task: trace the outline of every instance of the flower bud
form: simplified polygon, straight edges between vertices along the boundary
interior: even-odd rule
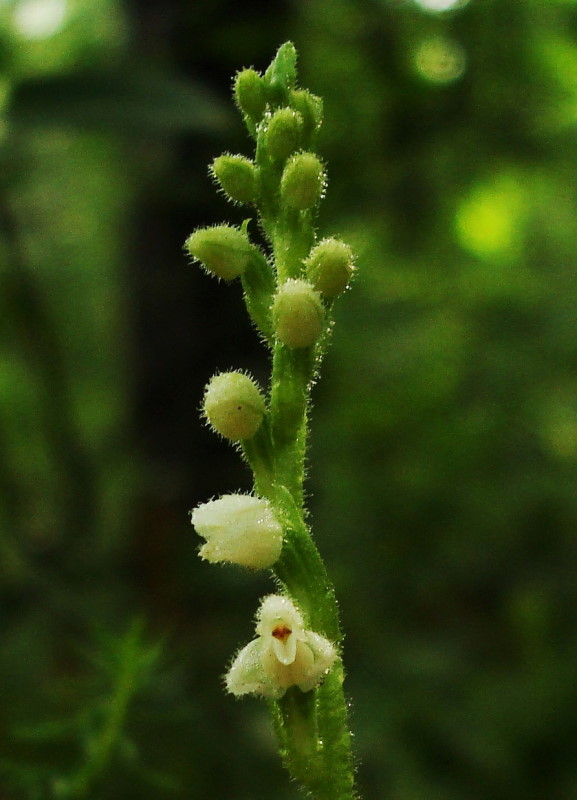
[[[324,322],[324,310],[321,298],[318,292],[307,282],[299,279],[289,279],[279,288],[273,302],[272,309],[273,325],[277,336],[280,341],[292,348],[301,348],[308,347],[314,344],[322,333]]]
[[[323,114],[323,103],[321,98],[304,89],[292,90],[290,94],[291,105],[300,113],[303,121],[303,129],[305,137],[309,137],[318,130],[322,122]]]
[[[229,281],[241,275],[246,268],[256,248],[250,242],[247,235],[242,232],[237,228],[224,224],[216,226],[198,229],[191,234],[186,241],[185,246],[189,253],[205,267],[207,271],[220,278]]]
[[[325,177],[322,165],[315,154],[307,152],[302,152],[295,155],[288,161],[282,174],[280,187],[282,200],[290,207],[297,210],[305,210],[313,207],[321,199],[325,182]]]
[[[258,615],[256,629],[257,637],[240,651],[226,675],[226,687],[232,694],[239,696],[249,693],[257,693],[270,698],[280,698],[290,686],[296,685],[304,692],[310,691],[318,685],[331,668],[337,656],[336,648],[331,642],[319,634],[306,629],[301,615],[290,599],[280,595],[271,595],[263,599]]]
[[[256,165],[249,159],[241,155],[224,154],[214,159],[211,168],[211,172],[229,199],[245,204],[255,203],[258,190],[258,173]]]
[[[302,125],[302,118],[300,114],[289,107],[279,109],[273,113],[268,122],[265,135],[265,141],[267,150],[270,157],[276,160],[284,160],[297,149],[299,142],[299,136]]]
[[[252,496],[233,494],[202,504],[191,512],[191,521],[198,534],[207,540],[200,550],[200,556],[213,563],[222,562],[234,563],[256,569],[262,569],[272,566],[278,559],[281,552],[283,535],[282,528],[275,516],[267,500]]]
[[[244,69],[237,73],[234,83],[234,95],[237,103],[242,112],[254,121],[254,123],[258,123],[263,115],[267,104],[266,89],[266,84],[263,77],[253,69]]]
[[[261,425],[265,410],[265,400],[255,382],[242,372],[226,372],[215,375],[206,387],[203,404],[204,413],[209,422],[216,431],[226,438],[232,441],[238,441],[253,437]]]
[[[292,42],[284,42],[279,48],[272,62],[266,71],[264,78],[268,81],[273,93],[277,95],[294,86],[297,76],[297,71],[296,67],[297,59],[297,54],[295,46]]]
[[[326,299],[332,299],[344,291],[348,284],[354,269],[352,249],[346,244],[334,238],[327,238],[314,247],[305,261],[306,274],[313,287],[321,293]]]

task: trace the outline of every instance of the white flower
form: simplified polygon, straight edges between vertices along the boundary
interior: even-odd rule
[[[267,500],[249,495],[231,494],[202,504],[191,512],[191,521],[196,530],[207,542],[200,548],[200,556],[211,562],[230,562],[253,568],[264,568],[272,566],[280,556],[282,545],[282,528],[275,516]]]
[[[250,693],[255,693],[274,698],[281,697],[289,686],[297,685],[304,693],[316,687],[333,664],[337,655],[335,646],[323,636],[305,629],[302,616],[288,597],[277,595],[270,595],[263,599],[258,615],[256,628],[257,638],[244,647],[236,657],[225,678],[228,691],[238,696]]]

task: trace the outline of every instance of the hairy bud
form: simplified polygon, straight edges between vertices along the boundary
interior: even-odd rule
[[[302,126],[302,118],[300,114],[289,107],[279,109],[273,113],[268,122],[265,135],[265,141],[268,154],[275,160],[284,160],[298,148],[300,131]]]
[[[325,182],[325,176],[321,162],[313,153],[303,152],[295,155],[288,160],[282,175],[280,188],[282,200],[290,207],[297,210],[305,210],[314,207],[322,196]]]
[[[308,257],[304,262],[307,276],[312,285],[327,299],[331,299],[342,293],[347,287],[354,269],[352,250],[346,243],[334,238],[327,238],[315,246],[311,251]]]
[[[250,260],[257,248],[250,243],[247,235],[237,228],[225,224],[212,227],[198,229],[189,236],[185,243],[185,249],[205,267],[207,271],[218,277],[228,281],[240,276],[245,270]]]
[[[324,309],[320,295],[308,282],[297,279],[290,279],[279,288],[273,302],[272,309],[273,325],[277,336],[280,341],[292,348],[302,348],[311,346],[316,342],[322,332],[324,324]]]
[[[305,136],[309,137],[317,131],[322,123],[323,113],[323,103],[321,98],[304,89],[292,90],[290,94],[291,104],[301,115],[303,122],[303,131]]]
[[[266,83],[263,77],[253,69],[244,69],[237,73],[234,83],[234,93],[235,99],[241,111],[255,123],[258,123],[264,114],[267,102]]]
[[[260,427],[265,411],[265,400],[258,387],[253,380],[242,372],[226,372],[215,375],[206,387],[203,404],[203,410],[209,422],[216,431],[229,440],[236,441],[252,438]]]
[[[292,42],[284,42],[279,48],[272,62],[266,71],[264,78],[268,81],[274,95],[280,95],[286,92],[286,90],[294,86],[297,76],[297,71],[296,67],[297,59],[297,54],[295,46]]]
[[[224,154],[214,159],[211,168],[211,172],[229,199],[244,204],[254,203],[257,197],[258,189],[258,171],[256,165],[249,159],[241,155]]]

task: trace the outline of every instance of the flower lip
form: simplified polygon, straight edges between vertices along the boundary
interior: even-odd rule
[[[287,638],[292,634],[292,630],[284,624],[276,626],[272,632],[272,636],[277,639],[284,643],[285,643]]]
[[[285,625],[279,625],[271,631],[272,640],[270,649],[278,661],[285,666],[292,665],[297,657],[297,650],[298,638],[293,634],[292,630]]]

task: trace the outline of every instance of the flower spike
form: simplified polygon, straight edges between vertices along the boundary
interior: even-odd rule
[[[226,152],[214,159],[210,171],[221,192],[230,201],[250,208],[250,215],[238,227],[225,223],[194,231],[185,242],[188,254],[210,274],[225,282],[240,281],[246,310],[272,356],[270,379],[262,388],[244,371],[219,372],[206,384],[201,414],[213,430],[237,447],[253,473],[253,494],[229,494],[199,505],[191,513],[191,522],[203,540],[199,555],[210,562],[227,562],[255,569],[270,568],[283,592],[263,598],[257,616],[255,637],[234,657],[225,679],[227,690],[236,697],[252,693],[269,699],[281,754],[290,773],[313,797],[328,800],[355,800],[356,794],[341,649],[342,636],[335,594],[306,518],[304,483],[311,390],[329,342],[334,301],[348,286],[354,270],[354,256],[348,245],[333,237],[317,240],[316,219],[327,184],[326,168],[315,147],[323,116],[322,100],[298,84],[296,48],[286,41],[264,73],[251,68],[238,71],[234,81],[234,97],[255,147],[251,157]]]

